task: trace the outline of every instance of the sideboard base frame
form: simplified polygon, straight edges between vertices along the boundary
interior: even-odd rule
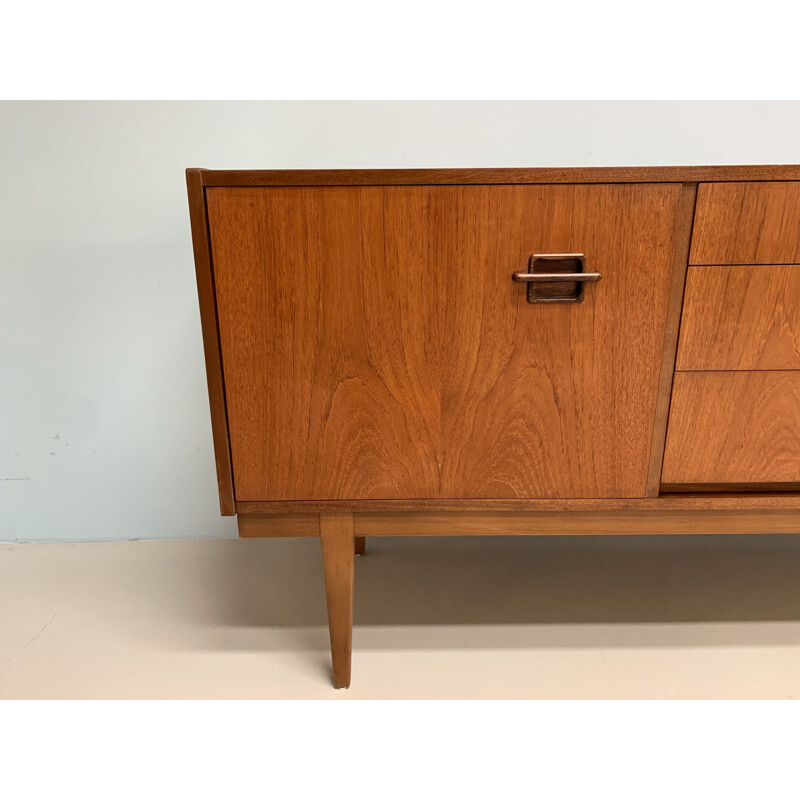
[[[585,511],[510,511],[488,512],[451,511],[347,512],[283,514],[238,514],[239,535],[244,538],[283,537],[317,537],[321,540],[331,646],[334,687],[349,688],[351,673],[354,582],[354,555],[365,553],[365,538],[385,536],[526,535],[685,534],[739,534],[800,533],[800,509],[756,509],[745,510],[629,510]]]
[[[509,535],[580,535],[671,534],[755,534],[800,533],[800,509],[752,509],[748,510],[689,510],[510,512],[427,511],[415,512],[352,512],[354,537],[408,536]],[[326,514],[238,514],[239,535],[243,538],[285,537],[319,537],[320,520],[345,512]]]

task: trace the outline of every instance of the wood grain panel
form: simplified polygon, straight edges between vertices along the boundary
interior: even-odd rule
[[[189,169],[186,175],[197,285],[209,400],[217,479],[221,516],[232,516],[235,512],[235,501],[224,384],[221,360],[214,280],[211,259],[206,205],[200,170]]]
[[[238,501],[474,497],[620,497],[645,495],[681,185],[496,186],[230,189],[207,189],[237,497]],[[511,281],[513,271],[525,269],[531,253],[583,251],[604,276],[580,304],[539,306],[527,304],[524,286]]]
[[[663,484],[687,484],[710,485],[730,483],[741,484],[780,483],[795,484],[800,481],[800,372],[762,372],[692,372],[676,373],[667,438],[662,479]]]
[[[582,535],[671,534],[800,533],[800,508],[793,511],[769,510],[736,510],[698,511],[662,510],[618,511],[539,512],[446,511],[363,512],[354,515],[354,529],[357,536],[435,535],[539,535],[543,534]],[[317,536],[303,515],[280,516],[280,525],[271,524],[270,515],[239,515],[240,527],[246,521],[246,537]],[[319,527],[318,519],[314,517],[315,528]]]
[[[800,369],[800,265],[785,266],[756,266],[690,267],[688,272],[680,334],[677,364],[678,370],[783,370]]]
[[[690,260],[691,265],[760,264],[786,264],[800,262],[800,182],[773,181],[769,182],[705,183],[699,186]]]
[[[714,165],[705,166],[578,167],[574,168],[484,168],[333,170],[216,170],[200,169],[204,186],[255,186],[390,185],[601,183],[628,183],[722,181],[800,181],[800,165]]]
[[[535,498],[515,499],[344,500],[310,501],[236,502],[236,508],[238,515],[291,516],[347,511],[356,513],[419,512],[424,513],[462,511],[488,513],[512,511],[527,512],[550,511],[566,512],[581,511],[653,511],[666,512],[678,510],[696,511],[715,510],[745,511],[758,510],[775,510],[800,512],[800,492],[782,491],[778,493],[751,490],[732,493],[727,491],[727,487],[721,487],[716,493],[708,491],[698,492],[686,489],[679,493],[674,492],[657,497],[633,498],[546,499]]]
[[[692,228],[697,189],[697,183],[687,183],[682,186],[676,217],[676,227],[670,283],[661,355],[660,373],[655,410],[646,493],[650,497],[657,497],[659,493],[665,441],[676,356]]]
[[[377,514],[355,515],[356,532],[368,536],[415,535],[582,535],[756,533],[800,533],[800,512],[770,512],[686,511],[596,512],[555,513],[541,512],[515,513],[460,512]]]
[[[439,303],[420,254],[424,198],[418,190],[399,188],[386,197],[383,188],[260,189],[207,189],[212,238],[237,498],[243,500],[397,497],[434,497],[438,491],[438,380],[435,361],[425,356],[437,342],[434,310]]]
[[[252,538],[271,537],[275,538],[294,537],[306,537],[315,538],[319,536],[319,513],[283,514],[257,514],[237,513],[238,534],[242,538]]]
[[[681,185],[591,185],[508,187],[464,187],[434,190],[449,207],[449,225],[442,231],[440,262],[455,266],[456,282],[445,310],[444,375],[442,402],[443,450],[441,496],[468,498],[533,497],[638,497],[646,492]],[[532,305],[526,301],[526,286],[509,281],[511,270],[525,270],[531,253],[564,253],[585,252],[588,269],[601,271],[602,281],[587,287],[583,303]]]

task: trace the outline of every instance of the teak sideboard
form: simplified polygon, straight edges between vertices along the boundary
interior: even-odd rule
[[[221,512],[237,516],[240,536],[317,536],[321,539],[335,687],[350,685],[354,560],[369,536],[407,535],[800,532],[800,166],[276,171],[186,170]]]

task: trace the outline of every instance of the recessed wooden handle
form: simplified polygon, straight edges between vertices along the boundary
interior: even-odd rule
[[[583,297],[583,283],[601,281],[601,274],[597,272],[589,272],[585,270],[586,256],[580,252],[569,254],[533,254],[529,260],[529,272],[513,272],[512,280],[528,284],[527,300],[531,303],[569,303],[580,302]],[[563,288],[557,284],[571,284]]]

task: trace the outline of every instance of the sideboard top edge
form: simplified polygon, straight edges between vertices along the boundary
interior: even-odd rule
[[[215,170],[200,168],[189,168],[186,172],[199,172],[203,187],[306,186],[324,186],[462,184],[592,183],[700,182],[719,181],[800,181],[800,165],[718,165],[714,166],[677,166],[516,168],[374,169],[230,170]]]

